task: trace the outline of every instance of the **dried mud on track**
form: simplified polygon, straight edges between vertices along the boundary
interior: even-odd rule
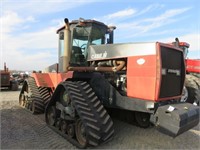
[[[27,111],[18,106],[18,101],[19,91],[12,91],[2,90],[0,93],[0,97],[1,129],[1,149],[78,149],[70,143],[65,139],[56,133],[46,126],[44,119],[44,115],[32,115]],[[200,124],[196,127],[190,130],[176,138],[172,138],[168,136],[164,135],[160,133],[153,127],[147,129],[143,129],[133,125],[128,124],[122,121],[114,120],[115,135],[112,140],[97,147],[94,149],[200,149]]]

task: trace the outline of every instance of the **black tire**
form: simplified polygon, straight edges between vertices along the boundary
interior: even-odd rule
[[[186,90],[187,88],[188,95],[187,99],[184,101],[186,102],[197,105],[199,105],[200,93],[199,95],[200,87],[199,82],[199,78],[198,78],[194,76],[189,74],[189,75],[186,76],[185,84]]]

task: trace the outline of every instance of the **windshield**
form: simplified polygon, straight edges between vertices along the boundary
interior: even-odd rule
[[[99,27],[100,28],[96,27],[93,27],[91,34],[91,38],[90,42],[92,42],[89,44],[94,45],[98,45],[106,43],[105,42],[105,32],[107,32],[103,29]]]
[[[91,31],[91,27],[78,27],[74,28],[73,34],[72,53],[82,53],[85,57],[86,55],[86,48],[88,44],[90,32]]]
[[[87,58],[87,50],[90,44],[91,45],[97,45],[104,44],[105,42],[105,36],[106,30],[105,28],[101,29],[103,28],[96,26],[77,26],[73,29],[72,48],[71,63],[74,64],[78,64],[85,63]]]

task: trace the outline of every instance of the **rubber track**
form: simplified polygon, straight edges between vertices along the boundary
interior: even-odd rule
[[[81,119],[87,130],[86,132],[88,137],[88,141],[90,145],[95,146],[105,142],[113,136],[114,131],[113,127],[113,123],[110,117],[98,98],[97,97],[90,86],[87,82],[77,81],[79,82],[71,82],[67,81],[63,83],[68,89],[73,103]]]
[[[51,97],[51,96],[47,87],[39,87],[38,90],[39,88],[39,92],[42,97],[44,101],[44,105],[46,106],[49,101]]]
[[[97,97],[90,86],[87,82],[78,81],[78,82],[65,81],[62,84],[69,94],[69,95],[74,106],[85,127],[86,131],[86,135],[88,143],[88,146],[96,146],[102,143],[106,142],[112,138],[114,133],[113,123],[111,119],[106,110]],[[55,127],[51,126],[51,128],[61,135],[66,138],[73,144],[80,148],[84,148],[83,146],[79,144],[76,140],[71,138],[67,135],[65,135],[60,131],[55,128]]]
[[[35,78],[29,77],[26,81],[26,82],[28,86],[28,90],[30,90],[27,92],[31,94],[32,103],[33,101],[35,108],[33,111],[33,115],[34,114],[44,113],[44,103],[42,99],[41,98],[41,94],[39,92],[38,88],[34,79]],[[22,90],[25,88],[23,87],[22,87]],[[22,92],[20,94],[24,92],[24,91],[20,91]],[[26,84],[22,85],[25,86],[26,86]]]

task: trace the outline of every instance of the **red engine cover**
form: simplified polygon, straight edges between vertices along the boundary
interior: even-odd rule
[[[72,72],[70,71],[66,73],[33,73],[32,75],[34,78],[38,87],[47,87],[54,88],[61,82],[67,79],[68,78],[72,78]]]
[[[163,68],[165,64],[161,64],[163,63],[161,56],[161,47],[163,47],[162,51],[163,50],[168,51],[173,51],[175,52],[170,52],[165,54],[172,54],[171,55],[175,54],[176,51],[182,52],[181,50],[171,46],[160,43],[155,43],[155,45],[151,47],[146,47],[146,49],[150,51],[149,52],[147,56],[144,50],[143,56],[140,52],[140,55],[137,55],[137,52],[140,49],[133,50],[136,51],[136,55],[134,56],[128,57],[127,64],[127,96],[135,98],[143,99],[153,101],[159,101],[172,99],[181,97],[182,86],[181,84],[183,81],[182,75],[183,77],[185,72],[184,73],[185,68],[183,66],[183,72],[179,69],[181,69],[181,65],[179,66],[180,68],[173,69],[173,63],[170,63],[172,65],[167,68]],[[168,63],[169,65],[169,59],[171,61],[169,55],[165,56],[165,55],[163,57],[165,57],[165,62],[168,58]],[[178,84],[171,82],[177,78],[179,78]],[[176,93],[171,92],[172,87],[173,85],[176,89]],[[184,58],[182,58],[182,62],[184,65]],[[179,59],[178,64],[182,64],[181,63]],[[181,56],[177,58],[179,58],[184,55],[179,55]],[[179,86],[174,86],[174,84],[178,85]]]

